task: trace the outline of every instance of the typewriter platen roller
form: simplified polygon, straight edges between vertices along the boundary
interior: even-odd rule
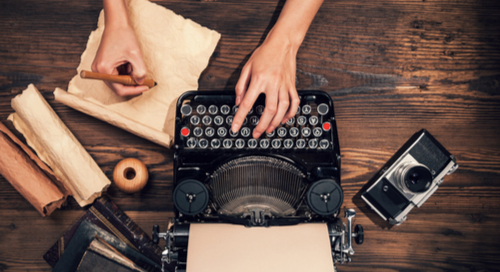
[[[363,242],[363,231],[360,225],[356,226],[356,234],[352,230],[352,221],[355,214],[354,210],[345,210],[348,227],[337,218],[343,201],[343,193],[340,184],[340,154],[332,99],[326,93],[318,91],[299,91],[301,102],[296,114],[292,119],[276,128],[272,133],[264,134],[258,139],[252,139],[252,133],[264,111],[265,98],[262,94],[254,104],[238,133],[231,133],[232,120],[238,109],[234,104],[235,92],[210,91],[186,92],[178,99],[176,113],[174,167],[174,184],[173,199],[175,207],[175,216],[172,227],[165,233],[160,233],[156,226],[153,233],[154,241],[163,238],[168,242],[164,256],[164,261],[177,263],[177,269],[184,269],[190,223],[231,223],[249,226],[278,226],[302,223],[324,222],[328,224],[332,245],[332,255],[335,261],[342,263],[350,261],[348,254],[354,254],[351,243],[352,238],[356,238],[356,242]]]

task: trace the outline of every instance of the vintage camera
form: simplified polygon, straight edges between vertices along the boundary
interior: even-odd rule
[[[441,184],[445,175],[453,173],[458,167],[454,156],[449,153],[427,130],[423,129],[411,137],[384,166],[367,184],[366,189],[361,195],[362,199],[385,220],[394,225],[398,225],[405,221],[409,212],[415,207],[420,207],[438,188]]]

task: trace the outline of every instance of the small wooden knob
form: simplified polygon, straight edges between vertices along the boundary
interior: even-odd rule
[[[138,159],[132,158],[126,158],[121,161],[115,166],[113,174],[113,178],[116,185],[120,190],[126,193],[133,193],[137,192],[143,188],[146,184],[149,176],[146,165]]]

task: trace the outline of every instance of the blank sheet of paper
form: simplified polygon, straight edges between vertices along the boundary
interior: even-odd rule
[[[253,272],[257,271],[262,272],[297,272],[310,271],[333,272],[334,268],[328,232],[326,224],[301,224],[293,226],[255,227],[250,228],[238,225],[226,224],[191,224],[188,245],[187,272],[197,272],[201,271],[208,272]]]

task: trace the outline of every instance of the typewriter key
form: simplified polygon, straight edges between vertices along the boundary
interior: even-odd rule
[[[220,110],[222,114],[226,115],[230,113],[231,109],[228,105],[225,105],[221,106]]]
[[[315,127],[313,130],[313,134],[315,137],[319,137],[321,136],[323,132],[321,128],[319,127]]]
[[[184,104],[181,108],[180,110],[182,115],[189,116],[192,112],[192,107],[188,104]]]
[[[205,114],[206,110],[206,107],[203,105],[198,105],[197,108],[197,113],[201,115]]]
[[[221,116],[219,115],[214,117],[214,122],[217,126],[221,126],[224,122],[224,118]]]
[[[327,114],[329,110],[329,106],[327,104],[323,103],[319,105],[318,104],[317,110],[320,115],[325,115]]]
[[[218,109],[216,105],[210,105],[208,109],[208,112],[212,115],[214,115],[218,113]]]

